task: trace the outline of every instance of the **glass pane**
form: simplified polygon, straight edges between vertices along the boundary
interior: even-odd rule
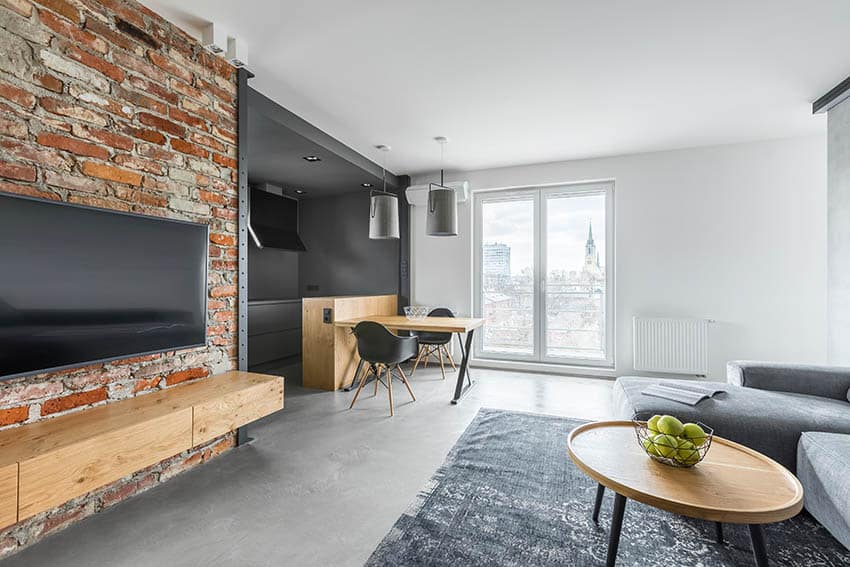
[[[553,195],[546,198],[546,275],[544,303],[545,315],[545,356],[558,358],[605,359],[606,355],[606,236],[605,193],[572,195]]]
[[[487,322],[483,330],[482,352],[492,354],[529,356],[534,354],[534,202],[532,198],[503,201],[484,201],[481,206],[482,228],[482,291],[481,303],[483,315]]]

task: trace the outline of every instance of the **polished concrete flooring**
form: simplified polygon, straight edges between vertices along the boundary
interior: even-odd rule
[[[353,410],[347,410],[353,393],[306,390],[295,384],[287,383],[285,409],[250,429],[255,441],[87,519],[2,562],[2,567],[185,566],[361,566],[442,461],[481,406],[594,419],[610,416],[611,381],[474,369],[476,385],[458,407],[450,405],[454,375],[443,381],[438,368],[419,369],[411,381],[417,401],[412,404],[401,382],[394,387],[395,417],[389,418],[386,391],[382,388],[376,398],[367,387]]]

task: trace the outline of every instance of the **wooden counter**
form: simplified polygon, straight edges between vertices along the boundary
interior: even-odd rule
[[[349,383],[352,379],[359,360],[356,350],[356,340],[348,328],[334,326],[335,321],[362,317],[396,315],[398,311],[398,303],[397,295],[345,296],[302,298],[302,345],[303,385],[308,388],[331,390],[340,389]],[[325,322],[325,310],[329,310],[329,320]]]

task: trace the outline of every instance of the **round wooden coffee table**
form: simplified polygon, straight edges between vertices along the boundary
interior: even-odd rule
[[[571,458],[580,469],[599,484],[593,518],[596,523],[605,487],[616,493],[607,556],[607,566],[615,565],[626,500],[631,499],[673,513],[716,522],[718,539],[722,542],[722,523],[748,524],[756,564],[761,567],[768,564],[765,542],[761,525],[785,520],[799,514],[803,504],[803,489],[796,477],[777,462],[747,447],[716,436],[704,460],[693,468],[676,468],[654,461],[638,446],[632,421],[604,421],[585,424],[574,429],[568,437],[568,450]]]

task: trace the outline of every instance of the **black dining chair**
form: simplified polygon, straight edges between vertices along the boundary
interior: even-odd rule
[[[392,392],[393,370],[398,371],[400,377],[414,401],[416,400],[406,376],[399,364],[415,356],[418,350],[418,342],[416,337],[401,337],[394,334],[383,325],[372,321],[362,321],[354,327],[353,332],[357,340],[358,353],[361,359],[361,364],[365,363],[369,367],[369,371],[375,376],[375,396],[380,382],[388,389],[390,416],[393,416],[393,396]],[[359,395],[367,381],[368,374],[363,374],[349,409],[353,408]],[[386,382],[380,379],[382,374],[385,376]]]
[[[427,368],[429,358],[436,352],[439,357],[441,371],[443,380],[446,378],[445,374],[443,352],[451,363],[452,368],[456,370],[456,366],[448,347],[452,337],[452,333],[427,332],[420,331],[410,333],[419,339],[419,352],[412,371],[411,372],[411,377],[414,373],[424,355],[424,362],[423,366]],[[433,309],[428,313],[428,317],[454,317],[454,313],[448,308],[441,307]]]

